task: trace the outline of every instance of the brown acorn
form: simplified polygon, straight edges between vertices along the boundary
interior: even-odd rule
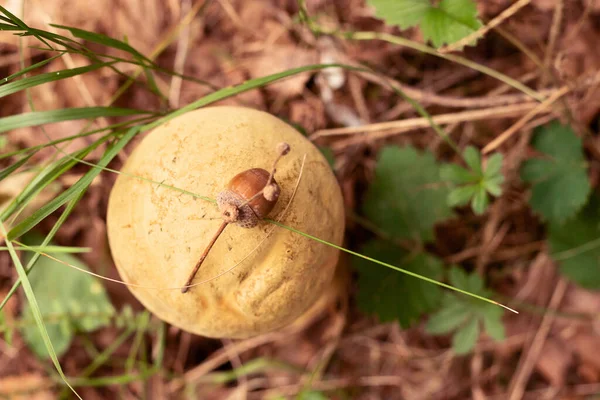
[[[216,200],[223,222],[207,246],[182,289],[182,294],[187,292],[192,281],[204,260],[220,235],[229,223],[233,223],[244,228],[253,228],[272,211],[278,200],[281,190],[274,178],[275,167],[280,158],[289,153],[290,148],[286,143],[282,143],[277,146],[278,156],[273,165],[273,169],[271,173],[261,168],[252,168],[235,175],[228,183],[225,189],[218,194]]]

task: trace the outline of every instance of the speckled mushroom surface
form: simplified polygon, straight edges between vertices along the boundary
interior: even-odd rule
[[[206,245],[221,223],[216,204],[170,188],[166,185],[214,199],[234,175],[249,168],[270,169],[276,155],[275,146],[281,142],[289,143],[292,151],[279,162],[275,176],[281,188],[279,201],[269,216],[278,219],[289,201],[297,181],[304,154],[306,160],[297,192],[282,223],[339,245],[344,233],[344,211],[340,188],[326,160],[317,148],[295,129],[270,114],[247,108],[223,106],[204,108],[181,115],[150,132],[135,149],[123,167],[110,196],[107,219],[109,242],[117,269],[125,282],[150,288],[129,286],[133,294],[156,316],[189,332],[214,338],[244,338],[271,331],[286,325],[306,311],[329,286],[338,258],[338,250],[278,227],[267,237],[273,225],[263,220],[256,228],[247,229],[230,224],[219,238],[192,283],[210,280],[183,293],[176,287],[182,286]],[[162,185],[134,177],[146,178]],[[231,272],[223,273],[239,263]]]

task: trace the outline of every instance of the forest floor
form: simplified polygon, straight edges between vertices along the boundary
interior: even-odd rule
[[[553,105],[540,111],[498,147],[504,156],[505,191],[482,216],[461,208],[459,217],[438,225],[431,251],[447,262],[487,276],[502,273],[492,288],[510,305],[521,309],[519,315],[506,313],[503,319],[507,338],[499,343],[482,336],[472,353],[459,357],[452,351],[449,337],[433,337],[424,331],[425,320],[405,330],[397,322],[383,323],[357,310],[354,283],[348,285],[348,296],[284,330],[245,340],[212,340],[167,327],[162,369],[145,377],[137,367],[125,372],[118,359],[127,359],[137,342],[133,336],[122,343],[92,377],[123,376],[131,381],[80,385],[77,390],[84,399],[167,399],[171,398],[236,399],[291,398],[306,389],[303,399],[586,399],[600,393],[600,332],[600,294],[568,282],[548,255],[545,226],[528,206],[529,188],[519,179],[518,168],[532,153],[529,143],[534,128],[570,113],[569,123],[582,138],[592,187],[597,188],[600,174],[598,82],[575,88],[575,82],[600,70],[600,1],[566,0],[532,0],[461,55],[529,86],[540,93],[554,93],[561,87],[569,88]],[[139,0],[100,0],[94,1],[34,0],[25,2],[24,22],[51,31],[49,21],[122,38],[161,66],[208,82],[219,89],[292,68],[319,63],[367,64],[382,75],[378,76],[339,70],[329,77],[313,71],[218,102],[261,108],[302,128],[315,143],[332,149],[347,209],[359,212],[366,188],[373,177],[379,148],[392,144],[428,149],[440,159],[457,160],[448,146],[397,93],[380,83],[385,76],[434,115],[447,115],[446,130],[460,146],[473,145],[481,149],[533,109],[528,96],[489,76],[449,60],[381,40],[349,40],[333,36],[317,37],[299,21],[296,0]],[[103,172],[54,238],[57,244],[92,248],[79,257],[91,269],[117,279],[106,238],[106,202],[116,176]],[[0,339],[0,398],[54,399],[61,393],[50,363],[37,359],[17,332],[10,345]],[[124,80],[107,68],[72,79],[54,82],[30,89],[37,110],[106,105]],[[419,29],[400,30],[385,25],[362,0],[306,0],[307,11],[326,29],[391,33],[422,42]],[[78,376],[93,361],[89,348],[100,353],[121,337],[122,328],[110,325],[93,333],[78,335],[60,360],[67,376]],[[22,53],[27,65],[49,58],[29,37],[21,54],[17,39],[4,31],[0,35],[0,78],[21,70]],[[211,92],[213,88],[158,73],[156,84],[168,94],[168,108],[179,108]],[[132,85],[118,100],[115,106],[158,110],[166,106],[143,85]],[[44,144],[47,140],[36,127],[9,131],[1,152]],[[345,246],[356,249],[374,234],[357,219],[348,218]],[[20,93],[0,99],[0,118],[31,110],[26,95]],[[144,309],[123,285],[105,284],[116,310],[129,303],[137,313]],[[0,295],[3,299],[18,276],[8,254],[0,252]],[[485,24],[513,4],[511,0],[478,0],[479,16]],[[45,131],[53,140],[75,134],[85,127],[85,120],[50,124]],[[83,56],[60,57],[43,67],[46,72],[87,64]],[[7,321],[18,321],[25,296],[13,296],[2,312]],[[56,185],[67,189],[88,169],[79,165],[60,177]],[[143,341],[147,358],[152,358],[156,333],[149,329]],[[0,203],[22,188],[13,183],[8,187],[0,182]],[[59,216],[54,214],[38,226],[43,233],[49,231]],[[74,151],[90,143],[85,137],[71,142],[66,150]],[[51,148],[34,155],[40,164],[54,155]],[[0,1],[17,15],[21,1]],[[126,152],[110,165],[119,169]],[[125,73],[134,73],[135,66],[122,66]],[[341,264],[351,265],[350,257],[342,256]],[[384,128],[376,123],[398,121]],[[96,122],[106,126],[110,118]]]

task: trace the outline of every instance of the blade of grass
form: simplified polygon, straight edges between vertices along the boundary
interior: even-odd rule
[[[27,299],[31,307],[32,313],[36,321],[37,326],[41,335],[46,348],[53,363],[60,376],[63,381],[80,400],[81,398],[79,395],[69,383],[61,367],[53,346],[50,339],[45,325],[34,293],[30,283],[27,277],[27,274],[11,242],[7,237],[7,233],[3,222],[0,222],[0,233],[5,237],[7,247],[20,279]]]
[[[224,88],[207,95],[202,98],[179,109],[170,113],[154,122],[143,126],[141,131],[143,132],[154,128],[178,116],[188,112],[232,96],[260,87],[262,87],[291,76],[304,72],[321,70],[326,68],[341,67],[353,71],[357,71],[370,72],[363,68],[340,64],[316,64],[296,68],[259,78],[252,79],[233,87]]]
[[[68,30],[74,37],[120,50],[127,52],[136,58],[148,62],[150,66],[155,64],[152,61],[128,44],[120,40],[115,39],[105,35],[67,26],[55,24],[49,24],[56,28]]]
[[[91,119],[101,117],[108,117],[127,116],[143,114],[155,114],[149,111],[111,107],[83,107],[81,108],[75,108],[54,110],[30,112],[17,115],[0,118],[0,133],[9,131],[14,129],[70,120],[85,119]]]
[[[59,71],[45,73],[26,78],[0,86],[0,98],[29,88],[49,82],[65,79],[92,71],[115,64],[115,62],[109,62],[107,63],[99,63],[77,68],[67,69]]]
[[[39,246],[22,246],[20,245],[15,247],[16,250],[21,251],[27,251],[49,253],[89,253],[91,250],[91,248],[83,247],[57,246],[59,245]],[[0,251],[5,251],[9,248],[5,246],[0,246]],[[15,240],[14,242],[18,244]]]
[[[124,130],[109,133],[98,140],[106,140],[112,136],[121,134],[132,125],[140,124],[145,122],[149,119],[153,119],[155,117],[145,117],[112,124],[101,128],[83,132],[75,135],[68,136],[39,145],[14,151],[0,155],[0,160],[6,158],[30,152],[34,153],[46,147],[52,147],[58,144],[80,138],[89,136],[103,132],[108,130],[112,130],[120,128]]]
[[[16,78],[36,69],[40,68],[45,65],[63,56],[63,54],[58,54],[54,56],[24,68],[17,72],[8,76],[0,81],[0,85],[4,85],[8,82]]]
[[[23,208],[38,194],[51,183],[76,164],[70,155],[56,161],[43,170],[29,182],[13,200],[0,214],[0,221],[6,221],[19,207]],[[97,147],[102,141],[98,141],[89,146],[74,153],[82,157],[84,157]]]
[[[372,258],[353,251],[316,237],[271,219],[264,219],[268,222],[290,231],[301,235],[318,242],[355,256],[375,263],[422,280],[475,298],[504,308],[518,314],[518,312],[502,304],[495,301],[461,289],[452,286],[418,274],[392,265]]]
[[[6,168],[0,171],[0,181],[1,181],[7,177],[20,167],[26,163],[33,155],[34,154],[31,154],[24,157],[17,161],[13,164]]]
[[[439,52],[434,48],[428,46],[414,41],[390,34],[378,32],[343,32],[336,35],[353,40],[381,40],[398,45],[410,48],[428,54],[448,60],[472,69],[492,77],[524,93],[538,101],[543,101],[545,98],[535,91],[518,81],[493,69],[480,64],[463,57],[453,54],[444,54]]]
[[[85,192],[81,192],[78,196],[69,203],[57,221],[52,228],[43,241],[39,246],[47,246],[54,237],[56,233],[70,214],[81,198]],[[0,304],[0,312],[8,301],[17,290],[21,283],[20,277],[13,285],[3,300]],[[26,267],[26,273],[29,273],[41,255],[42,254],[36,252],[33,256],[28,263]],[[2,223],[2,219],[0,219],[0,223]]]
[[[87,187],[102,170],[119,152],[139,131],[139,127],[133,127],[124,136],[108,149],[98,163],[96,168],[93,168],[89,171],[73,185],[48,203],[43,206],[23,221],[10,230],[8,235],[11,240],[24,234],[37,225],[38,223],[67,202],[71,200],[86,190]]]

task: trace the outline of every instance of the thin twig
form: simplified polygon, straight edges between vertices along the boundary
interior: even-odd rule
[[[539,114],[546,111],[550,106],[560,98],[569,92],[570,88],[568,86],[564,86],[524,116],[518,121],[482,149],[482,154],[486,154],[496,149],[524,126],[532,119]]]
[[[533,339],[525,354],[521,359],[517,370],[511,382],[509,400],[518,400],[522,399],[525,392],[525,388],[530,376],[543,348],[545,342],[555,318],[554,314],[546,313]],[[560,278],[554,290],[548,306],[551,309],[557,309],[564,296],[568,285],[566,280]]]

